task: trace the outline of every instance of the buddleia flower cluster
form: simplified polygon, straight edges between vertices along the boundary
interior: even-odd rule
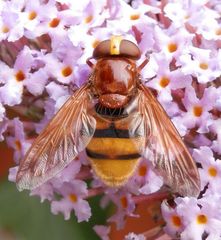
[[[106,221],[116,223],[118,229],[124,228],[126,216],[136,216],[135,211],[137,205],[150,199],[165,199],[162,204],[162,215],[165,221],[165,226],[160,228],[172,238],[187,240],[211,239],[212,240],[221,239],[221,112],[221,83],[220,79],[221,69],[221,3],[217,0],[166,0],[162,1],[152,0],[136,0],[132,1],[114,0],[82,0],[77,2],[70,0],[8,0],[0,2],[0,141],[5,140],[14,150],[14,160],[17,166],[36,137],[73,92],[87,81],[90,71],[85,60],[92,55],[93,50],[99,42],[108,39],[113,35],[119,35],[138,44],[142,54],[138,64],[148,57],[150,61],[142,71],[143,82],[157,93],[157,97],[178,130],[199,168],[201,180],[201,192],[198,198],[188,197],[176,197],[171,205],[167,200],[168,194],[160,190],[163,185],[163,179],[154,171],[150,160],[142,159],[134,175],[125,186],[119,189],[108,188],[95,176],[83,152],[62,171],[52,179],[30,192],[30,195],[38,195],[42,201],[47,200],[51,205],[51,212],[55,214],[62,213],[66,220],[70,218],[71,212],[74,212],[79,222],[88,221],[91,216],[91,209],[87,200],[96,195],[102,195],[100,204],[103,209],[112,201],[116,206],[116,212]],[[94,229],[101,239],[109,239],[110,227],[97,224]],[[147,239],[149,232],[136,234],[132,230],[124,239]],[[18,166],[10,169],[9,180],[14,182]]]

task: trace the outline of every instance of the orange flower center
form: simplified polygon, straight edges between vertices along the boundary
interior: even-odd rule
[[[143,165],[145,166],[140,166],[139,169],[139,175],[141,176],[145,176],[147,172],[147,166]]]
[[[84,20],[85,23],[90,23],[92,21],[93,17],[94,16],[91,15],[87,16]]]
[[[137,20],[141,17],[140,16],[139,14],[134,14],[130,16],[130,19],[133,20]]]
[[[73,71],[71,67],[69,66],[68,66],[62,69],[62,75],[65,77],[67,77],[71,75]]]
[[[216,177],[217,176],[217,172],[216,168],[212,167],[211,166],[208,170],[209,175],[212,177]]]
[[[19,140],[16,140],[15,143],[16,149],[19,151],[21,151],[22,148],[21,143]]]
[[[74,203],[76,203],[78,199],[76,195],[77,194],[70,194],[69,196],[70,200]]]
[[[60,19],[56,18],[52,19],[49,23],[49,26],[53,28],[57,27],[59,25],[60,21]]]
[[[3,34],[4,33],[8,33],[9,32],[9,28],[7,26],[3,26],[2,29]]]
[[[174,226],[179,227],[182,225],[181,218],[179,216],[175,215],[174,214],[171,218],[171,220],[174,225]]]
[[[199,64],[199,67],[204,70],[207,70],[208,68],[208,64],[203,62]]]
[[[201,106],[194,106],[193,109],[193,113],[196,117],[200,117],[202,115],[203,109]]]
[[[37,17],[37,13],[35,11],[31,11],[33,12],[30,12],[28,18],[29,20],[33,20]]]
[[[164,87],[168,86],[169,82],[170,84],[170,79],[166,77],[163,77],[161,78],[159,83],[161,87],[166,88]]]
[[[177,44],[175,43],[172,43],[168,44],[167,48],[168,46],[168,51],[171,53],[176,51],[177,49]]]
[[[202,214],[197,216],[197,220],[198,224],[206,224],[208,220],[206,215]]]
[[[24,75],[23,71],[19,70],[15,75],[16,80],[19,82],[24,80],[25,78],[25,73]]]

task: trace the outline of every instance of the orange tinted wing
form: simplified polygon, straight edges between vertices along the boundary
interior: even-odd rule
[[[165,184],[171,187],[173,191],[185,196],[198,196],[200,189],[200,180],[198,171],[196,165],[182,140],[178,132],[162,107],[148,88],[141,84],[138,96],[138,114],[135,114],[131,124],[131,134],[135,134],[136,131],[140,135],[145,136],[146,140],[144,141],[143,148],[140,150],[144,156],[152,160],[154,167],[164,179]]]
[[[20,164],[16,179],[18,190],[27,189],[33,189],[45,182],[54,176],[66,166],[77,156],[79,152],[83,150],[89,142],[95,130],[96,124],[95,119],[87,113],[91,105],[88,85],[85,85],[78,90],[71,96],[45,128],[39,136],[38,136]]]

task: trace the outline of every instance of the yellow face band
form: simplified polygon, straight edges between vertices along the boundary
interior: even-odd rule
[[[110,54],[113,55],[119,55],[120,53],[120,44],[122,40],[122,36],[111,36],[110,41]]]

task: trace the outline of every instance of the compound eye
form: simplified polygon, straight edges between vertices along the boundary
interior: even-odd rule
[[[140,58],[141,54],[141,53],[137,45],[132,42],[128,40],[124,40],[124,39],[119,41],[120,37],[119,39],[118,36],[114,36],[111,38],[116,40],[116,42],[114,42],[111,40],[106,40],[99,43],[94,50],[93,54],[93,58],[96,59],[113,56],[124,57],[135,60],[137,60]],[[112,43],[116,43],[118,44],[113,44],[112,46]],[[112,51],[109,50],[112,49]]]

